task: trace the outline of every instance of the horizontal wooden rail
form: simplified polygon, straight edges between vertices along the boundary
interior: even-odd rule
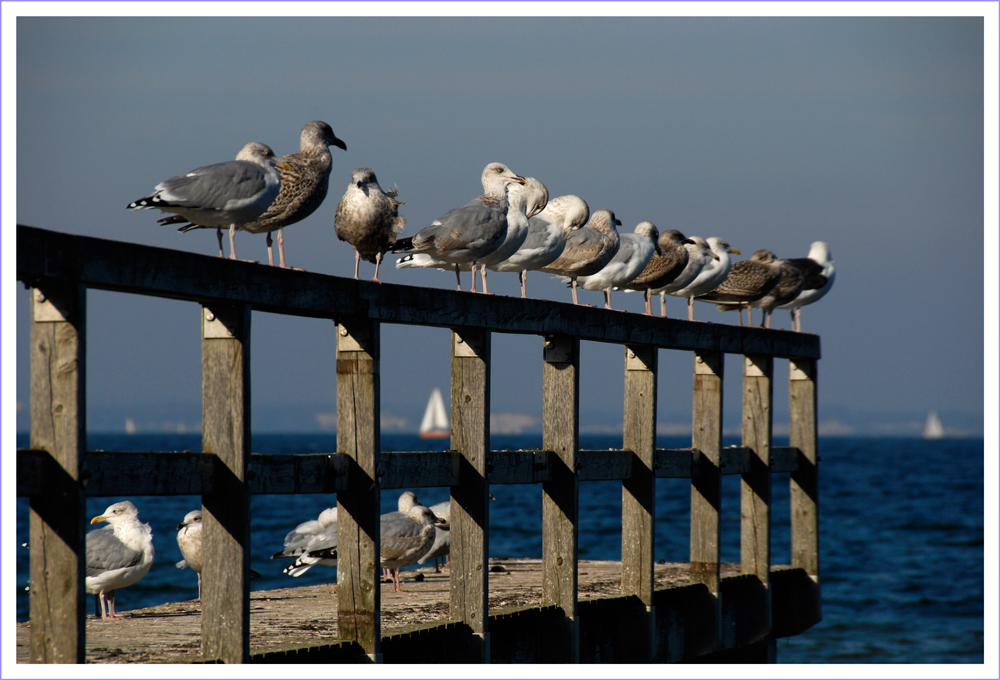
[[[82,476],[87,497],[105,497],[126,494],[133,496],[200,495],[211,492],[215,456],[192,451],[168,452],[91,450],[86,452]],[[251,455],[248,473],[248,487],[251,494],[306,494],[333,493],[348,488],[348,464],[345,455],[334,453],[292,454],[255,454]],[[460,483],[457,453],[453,451],[429,452],[385,452],[380,456],[379,486],[386,490],[453,486]],[[540,450],[490,451],[487,480],[493,485],[541,483],[550,479],[550,451]],[[579,481],[609,481],[630,479],[632,472],[632,450],[579,450],[576,470]],[[43,492],[48,467],[55,462],[44,450],[17,449],[17,496],[26,497]],[[656,449],[654,473],[657,478],[691,478],[699,450],[695,449]],[[723,449],[722,475],[741,474],[748,469],[750,450],[744,446]],[[773,447],[771,451],[771,472],[793,472],[797,470],[799,451],[796,447]]]
[[[72,281],[91,288],[210,303],[221,301],[246,304],[256,310],[293,315],[326,318],[361,317],[388,323],[456,328],[471,327],[504,333],[569,335],[587,341],[640,344],[670,349],[770,355],[791,358],[820,358],[820,337],[812,334],[655,317],[544,300],[467,294],[459,291],[364,281],[308,272],[293,271],[198,254],[56,232],[23,225],[17,225],[17,278],[32,285],[48,280]]]

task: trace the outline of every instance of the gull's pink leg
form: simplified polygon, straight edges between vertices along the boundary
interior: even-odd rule
[[[572,297],[574,305],[578,305],[577,287],[577,283],[575,277],[571,281]]]
[[[644,293],[645,305],[645,311],[646,315],[652,315],[651,308],[651,294],[650,289],[647,288]]]
[[[458,290],[460,291],[462,290],[460,278],[460,269],[458,263],[455,266],[455,271]],[[473,288],[474,286],[475,278],[473,273]]]
[[[521,297],[526,299],[526,270],[522,270],[519,274],[521,289]]]
[[[234,224],[230,228],[230,234],[229,232],[231,249],[230,254],[230,259],[236,260],[235,247],[234,241],[235,237],[235,233],[236,229]]]
[[[277,240],[279,249],[280,267],[283,268],[287,268],[285,263],[285,259],[283,249],[283,228],[279,228],[278,233]]]
[[[382,253],[380,252],[376,254],[376,266],[375,275],[372,281],[375,282],[382,283],[378,278],[378,273],[382,257]]]
[[[475,284],[476,284],[476,276],[477,266],[474,262],[471,269],[472,277],[472,286],[469,292],[477,292]]]
[[[605,309],[612,310],[611,301],[611,291],[610,287],[604,290],[605,302]]]
[[[661,292],[660,297],[661,317],[667,318],[666,306],[665,301],[665,294]]]
[[[694,304],[693,306],[694,301],[694,297],[689,295],[688,302],[688,313],[689,321],[694,321],[693,312]]]
[[[356,250],[355,262],[355,266],[354,279],[357,280],[359,279],[359,266],[361,257],[360,252]]]

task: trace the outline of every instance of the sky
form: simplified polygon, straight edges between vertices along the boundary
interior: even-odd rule
[[[995,395],[995,324],[995,304],[984,308],[984,289],[996,290],[996,233],[996,5],[971,7],[978,16],[866,17],[505,16],[542,12],[537,4],[502,5],[493,17],[313,17],[337,8],[308,4],[305,17],[26,17],[4,21],[5,50],[3,151],[4,161],[4,214],[4,371],[16,371],[16,394],[5,380],[4,405],[28,402],[28,294],[11,275],[12,223],[211,255],[217,252],[214,230],[179,233],[155,222],[160,212],[124,210],[163,179],[233,157],[246,141],[264,141],[280,155],[297,151],[300,128],[314,118],[329,122],[348,150],[334,149],[328,199],[310,218],[284,230],[289,264],[338,277],[353,275],[353,249],[334,235],[334,211],[355,167],[373,167],[383,187],[398,186],[408,236],[481,193],[481,168],[494,160],[545,182],[551,197],[577,193],[595,209],[613,209],[628,233],[643,219],[690,235],[723,236],[746,257],[763,247],[783,257],[805,257],[813,240],[827,241],[837,265],[837,282],[824,300],[803,310],[803,329],[822,336],[819,387],[821,433],[844,434],[880,427],[885,434],[918,433],[926,412],[937,409],[953,432],[981,434],[985,391]],[[88,405],[91,427],[122,428],[125,418],[196,423],[200,415],[201,369],[197,304],[92,291],[88,295]],[[335,348],[332,322],[254,312],[251,345],[254,430],[314,427],[335,410]],[[383,421],[415,428],[432,386],[448,394],[449,350],[447,330],[383,325]],[[493,335],[492,411],[541,417],[541,338]],[[581,431],[621,430],[623,348],[584,342],[581,363]],[[663,427],[691,427],[691,354],[661,352],[657,411]],[[380,278],[390,283],[453,288],[451,273],[383,267]],[[739,428],[740,359],[730,355],[726,369],[726,426]],[[565,285],[540,272],[528,274],[528,296],[569,302]],[[775,368],[776,432],[787,409],[787,361]],[[680,8],[650,4],[625,8],[594,4],[593,13],[672,14]],[[263,235],[238,234],[238,254],[267,262]],[[832,12],[907,14],[912,6],[853,4]],[[492,274],[491,291],[519,295],[516,274]],[[699,303],[696,320],[735,324],[736,317]],[[642,313],[642,296],[615,293],[614,307]],[[184,2],[160,13],[216,11]],[[685,316],[684,300],[670,298],[668,314]],[[921,11],[955,12],[963,6],[923,6]],[[601,293],[582,291],[582,301],[600,305]],[[440,14],[483,10],[448,4]],[[778,310],[774,323],[789,328],[788,312]],[[566,15],[574,7],[554,4],[547,11]],[[392,6],[395,12],[419,12],[418,6]]]

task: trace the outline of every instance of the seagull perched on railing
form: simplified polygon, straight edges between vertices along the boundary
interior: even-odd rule
[[[577,281],[579,286],[588,290],[600,290],[604,292],[605,300],[605,309],[611,309],[611,291],[613,287],[624,286],[642,272],[654,254],[660,254],[658,241],[659,233],[657,228],[652,222],[644,221],[639,223],[632,234],[621,234],[619,249],[603,268],[592,275],[579,277]]]
[[[611,210],[602,209],[592,213],[586,225],[566,235],[566,244],[560,257],[550,264],[540,269],[542,271],[569,278],[574,306],[578,304],[577,283],[578,277],[596,274],[614,257],[620,246],[620,240],[616,227],[622,225]]]
[[[396,242],[398,233],[406,223],[406,218],[398,215],[398,208],[406,203],[396,200],[398,190],[383,191],[372,168],[358,168],[353,171],[351,181],[337,208],[335,218],[335,231],[338,238],[351,244],[355,250],[355,279],[359,279],[359,263],[362,258],[376,265],[374,282],[379,282],[378,274],[383,254],[392,249]]]
[[[793,329],[797,332],[801,332],[801,307],[815,302],[822,298],[832,287],[835,277],[835,264],[832,259],[828,244],[821,241],[812,242],[807,258],[795,258],[787,261],[803,273],[804,279],[802,291],[793,300],[778,305],[778,308],[791,310],[793,325]]]
[[[190,222],[191,226],[181,227],[180,232],[195,228],[216,228],[220,252],[223,257],[221,227],[230,227],[230,259],[236,259],[234,241],[235,233],[264,213],[279,194],[281,183],[273,151],[264,143],[252,142],[243,146],[236,160],[200,167],[184,175],[170,178],[157,185],[152,193],[127,205],[127,209],[156,209],[176,215],[158,221],[162,223]]]
[[[483,170],[481,178],[484,193],[463,206],[450,210],[411,237],[398,241],[392,252],[408,254],[397,261],[396,268],[417,267],[428,267],[439,268],[442,261],[454,267],[459,291],[461,286],[459,271],[462,265],[468,265],[472,271],[472,281],[471,292],[475,292],[476,271],[480,258],[496,250],[505,239],[507,228],[507,186],[512,183],[525,184],[525,178],[518,175],[501,163],[490,163]]]
[[[115,613],[115,591],[134,584],[147,574],[153,562],[154,552],[151,527],[139,521],[137,507],[129,501],[121,501],[108,507],[103,514],[93,518],[91,524],[109,522],[108,526],[86,533],[86,576],[85,583],[87,592],[97,595],[102,619],[106,620],[121,619]]]

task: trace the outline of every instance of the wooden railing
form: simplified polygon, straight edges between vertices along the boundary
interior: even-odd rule
[[[816,371],[821,345],[816,335],[651,317],[558,303],[353,280],[17,226],[17,277],[32,289],[30,449],[18,451],[17,493],[30,498],[31,659],[36,662],[83,662],[85,653],[85,497],[193,494],[202,495],[206,559],[202,580],[202,651],[204,658],[238,663],[250,661],[249,572],[249,497],[255,493],[338,493],[338,635],[373,660],[382,660],[378,563],[380,496],[382,489],[450,486],[452,505],[450,620],[463,626],[464,659],[489,662],[489,485],[541,483],[543,500],[543,590],[545,603],[558,614],[547,631],[547,661],[575,662],[580,659],[577,576],[580,481],[622,480],[622,592],[630,606],[632,658],[643,661],[669,658],[657,648],[657,630],[668,624],[654,616],[653,546],[655,479],[691,478],[691,576],[703,595],[686,644],[685,658],[773,638],[770,545],[772,472],[791,472],[791,564],[811,579],[809,623],[819,618]],[[86,290],[90,288],[187,300],[202,304],[203,452],[109,452],[85,450]],[[252,455],[250,429],[250,329],[252,310],[331,319],[337,323],[337,453]],[[384,323],[446,327],[452,329],[452,451],[383,453],[380,443],[380,325]],[[491,333],[541,335],[543,382],[543,450],[490,451]],[[580,340],[624,344],[625,394],[622,450],[579,451]],[[694,352],[693,447],[669,451],[655,448],[657,359],[659,348]],[[736,643],[722,627],[735,616],[723,611],[720,545],[721,475],[742,475],[741,571],[750,581],[739,606]],[[744,354],[743,446],[722,449],[723,358],[725,353]],[[790,446],[772,447],[772,382],[775,356],[790,362]]]

